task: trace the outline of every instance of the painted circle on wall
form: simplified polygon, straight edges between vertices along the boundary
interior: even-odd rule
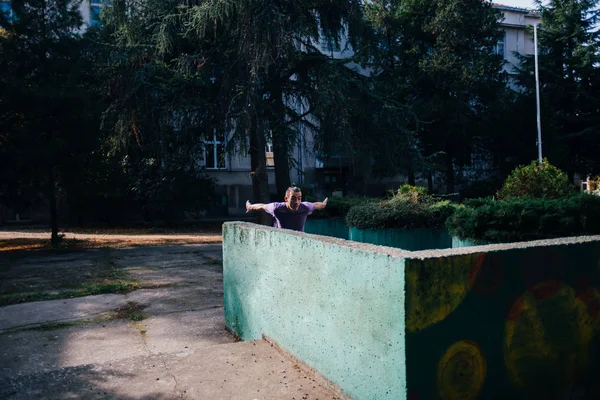
[[[594,333],[594,327],[591,323],[588,308],[592,310],[595,298],[591,292],[589,298],[577,297],[573,288],[559,281],[545,281],[533,286],[514,302],[506,322],[504,340],[504,355],[507,372],[513,384],[526,392],[544,397],[558,391],[569,389],[586,369],[588,362],[588,354],[587,347]]]
[[[445,400],[466,400],[475,399],[479,394],[485,380],[486,374],[486,362],[484,354],[476,343],[469,341],[459,341],[450,346],[440,360],[438,367],[437,383],[440,397]]]
[[[458,308],[471,289],[472,285],[476,282],[484,255],[478,254],[471,254],[463,256],[411,261],[405,272],[406,288],[406,328],[408,332],[416,332],[429,327],[444,320]]]

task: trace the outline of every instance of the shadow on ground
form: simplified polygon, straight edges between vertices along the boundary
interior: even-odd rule
[[[158,246],[59,251],[20,251],[0,253],[0,298],[21,297],[24,302],[16,302],[0,307],[0,398],[13,400],[46,399],[201,399],[205,400],[294,399],[336,399],[324,380],[313,372],[306,370],[265,342],[239,342],[226,330],[223,312],[222,250],[219,244],[186,244],[173,246]],[[115,281],[136,282],[136,289],[92,295],[69,295],[80,288]],[[56,296],[51,300],[39,300],[49,294]],[[42,297],[26,297],[34,292]]]

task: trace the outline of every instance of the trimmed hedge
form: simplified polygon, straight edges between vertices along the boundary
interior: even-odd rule
[[[600,234],[600,196],[585,194],[580,194],[564,198],[556,199],[528,198],[511,198],[500,201],[489,199],[475,199],[466,201],[464,205],[459,207],[446,223],[449,233],[456,237],[488,242],[510,242],[534,240],[581,235]]]
[[[440,201],[427,195],[423,189],[411,187],[404,185],[391,199],[374,203],[358,205],[351,208],[346,217],[346,222],[348,226],[364,229],[374,229],[391,228],[400,229],[423,228],[443,228],[448,217],[453,214],[457,206],[447,200]]]

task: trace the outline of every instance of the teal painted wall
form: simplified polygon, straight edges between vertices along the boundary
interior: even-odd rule
[[[350,397],[357,400],[386,399],[406,399],[404,328],[404,252],[397,250],[382,251],[375,246],[281,230],[245,223],[225,223],[223,230],[223,258],[225,317],[227,325],[244,340],[260,339],[263,334],[273,339],[285,350],[318,371],[341,388]]]
[[[361,229],[354,227],[348,227],[344,219],[340,218],[334,219],[307,219],[305,227],[305,233],[321,235],[350,240],[358,242],[398,248],[411,251],[415,251],[431,249],[443,249],[455,247],[465,247],[474,245],[472,242],[459,240],[451,237],[445,229],[431,229],[427,228],[409,229]]]
[[[226,223],[223,235],[225,311],[226,324],[244,340],[260,339],[263,334],[273,338],[282,348],[320,372],[356,400],[384,399],[435,400],[508,399],[600,399],[600,237],[577,238],[413,252],[263,227],[245,223]]]
[[[309,218],[306,222],[305,227],[305,232],[310,234],[314,234],[333,237],[344,239],[349,239],[349,229],[346,224],[345,219],[341,218],[319,219],[313,219]]]
[[[470,239],[461,239],[457,237],[452,236],[451,241],[451,247],[454,248],[470,247],[475,246],[489,244],[487,243],[477,243]]]
[[[354,227],[349,227],[349,239],[354,241],[398,248],[411,251],[415,251],[431,249],[444,249],[452,247],[452,238],[445,229],[430,229],[426,228],[414,229],[361,229]]]
[[[453,400],[486,399],[600,399],[600,241],[587,243],[575,243],[523,248],[406,260],[406,335],[408,398]]]

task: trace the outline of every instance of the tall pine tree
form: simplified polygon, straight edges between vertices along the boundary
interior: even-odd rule
[[[447,192],[453,192],[455,184],[455,167],[469,163],[478,134],[480,124],[489,108],[490,103],[505,86],[500,72],[502,60],[492,50],[501,33],[498,23],[499,14],[489,2],[477,0],[383,0],[370,2],[368,15],[377,35],[369,57],[384,84],[398,100],[410,104],[417,118],[411,130],[418,132],[418,147],[426,159],[441,155],[440,162],[437,167],[446,173]]]
[[[544,155],[554,164],[569,172],[571,178],[575,172],[584,173],[600,173],[600,78],[598,46],[599,34],[597,29],[598,15],[598,0],[553,0],[545,4],[538,2],[541,14],[541,24],[538,31],[540,91],[542,127],[542,141]],[[524,94],[531,104],[535,104],[534,56],[524,56],[521,60],[519,83],[528,90]]]
[[[82,23],[78,2],[67,0],[12,0],[12,15],[0,14],[0,28],[4,31],[0,38],[0,136],[0,162],[3,196],[10,197],[30,189],[30,196],[39,191],[44,193],[50,209],[52,234],[51,238],[53,245],[58,243],[57,191],[63,178],[72,172],[74,158],[90,150],[88,109],[89,103],[87,93],[81,85],[84,65],[80,62],[82,49],[80,31]]]
[[[309,1],[288,0],[275,2],[265,1],[233,0],[228,2],[208,1],[191,9],[188,15],[189,36],[194,37],[203,46],[216,50],[208,64],[220,73],[215,77],[219,85],[219,104],[223,107],[222,116],[236,132],[234,138],[239,145],[249,142],[255,201],[266,202],[269,198],[266,169],[265,148],[266,139],[271,139],[274,147],[276,187],[281,196],[290,183],[291,150],[299,135],[297,128],[299,122],[311,129],[316,127],[305,117],[316,111],[318,88],[325,71],[323,67],[332,60],[320,52],[318,46],[322,38],[338,44],[343,33],[350,44],[354,43],[361,23],[361,2],[357,0]]]

